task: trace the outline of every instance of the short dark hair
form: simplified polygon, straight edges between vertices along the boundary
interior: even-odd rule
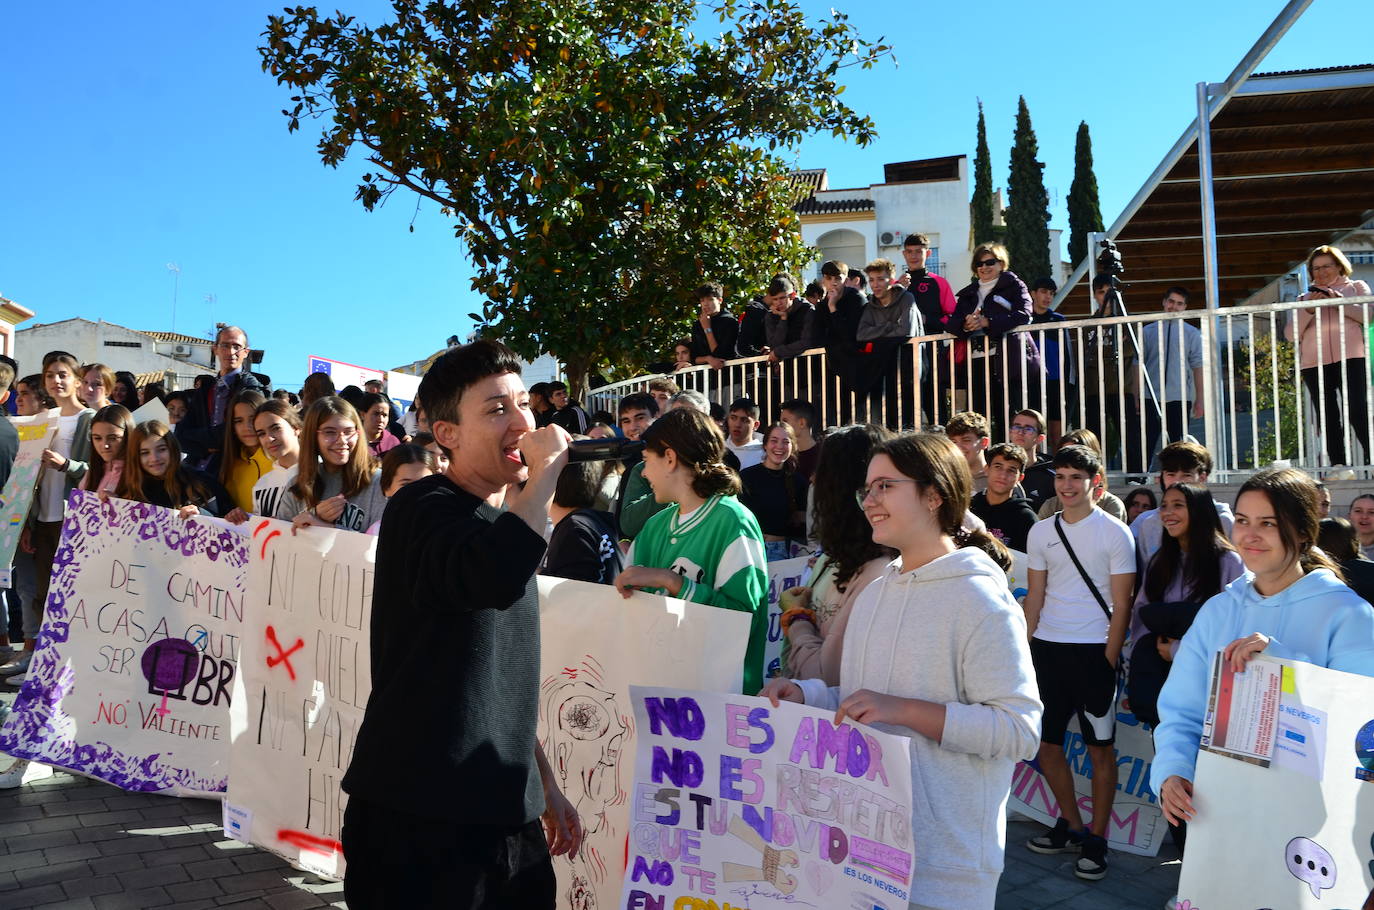
[[[1161,299],[1166,299],[1170,296],[1176,294],[1182,297],[1186,305],[1190,302],[1191,296],[1189,290],[1181,286],[1171,286],[1166,290]]]
[[[788,294],[795,293],[795,285],[789,277],[780,275],[773,278],[768,285],[765,293],[771,296],[781,294]]]
[[[1180,440],[1166,445],[1157,456],[1161,472],[1165,471],[1176,472],[1197,472],[1210,475],[1213,465],[1211,454],[1207,448],[1195,442]]]
[[[605,470],[605,462],[569,462],[562,469],[557,480],[552,503],[564,508],[589,509],[595,505],[596,496],[600,492]]]
[[[820,296],[824,296],[826,292],[823,286],[817,281],[811,281],[807,285],[803,296],[807,297]]]
[[[1032,291],[1041,290],[1048,290],[1057,294],[1058,288],[1056,283],[1052,278],[1046,277],[1042,277],[1035,281],[1031,288]]]
[[[539,395],[547,398],[549,391],[549,382],[538,382],[530,386],[527,391],[531,395]]]
[[[1338,517],[1328,517],[1320,520],[1317,542],[1318,547],[1334,559],[1340,561],[1361,558],[1357,535],[1353,526],[1348,520]]]
[[[1024,408],[1015,412],[1012,416],[1014,421],[1015,417],[1024,416],[1035,418],[1041,436],[1045,433],[1046,423],[1044,416],[1041,412],[1032,408]]]
[[[427,418],[431,425],[440,421],[455,424],[459,423],[459,407],[463,393],[470,387],[487,377],[509,373],[520,375],[522,368],[519,359],[505,345],[493,340],[483,339],[449,350],[436,359],[420,384],[418,396],[423,402]]]
[[[669,449],[674,450],[680,464],[692,474],[691,488],[696,495],[706,498],[716,495],[738,495],[741,488],[738,474],[722,462],[726,450],[724,437],[711,418],[694,409],[679,408],[671,411],[645,431],[642,438],[647,450],[661,456]]]
[[[568,391],[568,386],[564,382],[555,380],[548,383],[547,386],[547,394],[559,391]]]
[[[1054,468],[1070,468],[1083,471],[1091,477],[1101,474],[1103,470],[1103,464],[1101,458],[1091,449],[1085,446],[1077,445],[1071,445],[1063,447],[1056,452],[1052,463]]]
[[[919,233],[910,233],[905,238],[903,242],[903,248],[917,246],[930,247],[929,239],[925,234]]]
[[[816,408],[811,402],[797,398],[784,401],[780,406],[780,410],[789,411],[798,418],[806,421],[809,427],[814,427],[818,419]]]
[[[724,295],[724,290],[722,284],[715,282],[706,282],[699,286],[696,291],[696,297],[698,300],[708,297],[713,297],[723,299]]]
[[[986,462],[990,465],[994,458],[999,457],[1017,464],[1019,472],[1024,473],[1028,460],[1025,450],[1019,446],[1007,442],[994,444],[985,453]]]
[[[759,406],[751,399],[747,397],[742,397],[734,400],[729,407],[729,412],[733,412],[738,410],[747,412],[753,419],[758,419],[759,415]]]
[[[438,473],[439,469],[437,459],[434,454],[421,446],[413,443],[393,447],[382,456],[380,486],[383,491],[390,487],[398,470],[403,466],[416,463],[423,463],[433,473]]]
[[[845,263],[837,260],[829,260],[822,264],[820,272],[823,276],[844,278],[847,275],[849,266]]]
[[[366,413],[378,404],[388,404],[389,411],[389,404],[385,396],[379,393],[373,392],[365,392],[360,399],[360,405],[357,409],[361,415]]]
[[[859,269],[851,267],[848,271],[847,276],[848,279],[857,279],[861,289],[867,287],[868,283],[865,273]]]
[[[1099,274],[1094,277],[1092,284],[1093,291],[1105,288],[1110,287],[1112,282],[1112,276],[1105,274]]]
[[[659,409],[657,399],[647,392],[637,392],[624,396],[619,403],[617,416],[633,411],[646,410],[654,417],[658,417]]]

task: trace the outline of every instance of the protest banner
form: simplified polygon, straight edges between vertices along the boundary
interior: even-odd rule
[[[246,592],[253,609],[244,624],[241,658],[230,711],[230,775],[223,813],[226,835],[265,848],[299,868],[329,877],[343,877],[341,826],[346,797],[338,785],[348,767],[371,687],[370,626],[376,536],[316,527],[293,536],[289,522],[251,518]]]
[[[653,909],[799,906],[841,908],[906,906],[913,873],[911,766],[908,739],[850,722],[832,725],[835,713],[786,702],[772,708],[767,699],[635,686],[631,694],[639,736],[630,806],[629,868],[619,907]]]
[[[1250,730],[1251,739],[1274,739],[1268,765],[1204,749],[1199,752],[1193,783],[1196,814],[1189,822],[1187,844],[1178,890],[1180,907],[1201,910],[1232,908],[1357,908],[1374,906],[1374,679],[1293,661],[1258,658],[1249,665],[1268,664],[1278,669],[1281,679],[1278,712],[1254,712],[1253,724],[1270,723],[1272,731]]]
[[[540,577],[542,645],[539,738],[563,792],[580,813],[586,837],[577,858],[557,857],[554,861],[558,882],[557,899],[560,910],[612,907],[619,896],[625,869],[632,767],[623,760],[634,755],[638,727],[630,697],[631,684],[651,683],[724,693],[740,691],[750,618],[747,614],[640,592],[626,601],[613,587]]]
[[[781,601],[781,594],[790,588],[800,586],[807,577],[811,557],[804,556],[791,559],[768,562],[767,567],[769,583],[768,590],[768,612],[767,635],[764,650],[764,662],[762,678],[766,679],[782,675],[781,661],[785,637],[782,631],[780,622],[784,607]]]
[[[35,416],[8,418],[15,427],[19,441],[18,451],[9,476],[0,495],[0,588],[12,587],[11,571],[18,543],[26,517],[30,510],[42,468],[41,461],[42,452],[49,447],[57,430],[58,411],[54,409]]]
[[[175,512],[146,504],[114,499],[103,505],[94,494],[74,490],[69,503],[42,626],[27,677],[0,735],[0,751],[58,766],[130,790],[185,796],[212,796],[224,791],[228,774],[230,697],[237,664],[245,602],[244,580],[247,555],[244,536],[216,521],[179,518]]]
[[[1118,711],[1115,742],[1118,782],[1107,833],[1108,844],[1115,850],[1154,857],[1167,833],[1167,826],[1149,783],[1150,770],[1154,755],[1153,742],[1147,727],[1130,712]],[[1060,814],[1059,805],[1035,762],[1022,761],[1014,769],[1009,806],[1013,811],[1052,827]],[[1092,817],[1091,770],[1086,744],[1075,717],[1070,722],[1065,739],[1065,754],[1072,772],[1078,805],[1084,818]]]
[[[308,373],[322,372],[329,375],[336,389],[342,389],[350,385],[355,385],[361,388],[369,381],[386,379],[384,371],[322,357],[311,355],[308,359]]]

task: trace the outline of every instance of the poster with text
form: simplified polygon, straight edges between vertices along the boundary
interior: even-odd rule
[[[1155,856],[1169,829],[1149,784],[1149,774],[1154,755],[1153,742],[1148,729],[1130,713],[1122,711],[1117,714],[1116,746],[1118,782],[1108,827],[1107,840],[1113,849],[1145,856]],[[1052,791],[1034,763],[1022,761],[1015,766],[1009,806],[1013,811],[1049,826],[1053,825],[1061,813]],[[1080,811],[1085,819],[1092,816],[1092,769],[1085,742],[1075,718],[1070,721],[1065,740],[1065,754],[1072,773]]]
[[[1374,679],[1291,661],[1282,661],[1277,733],[1268,766],[1206,750],[1199,751],[1193,784],[1196,815],[1190,822],[1179,887],[1180,906],[1193,910],[1343,908],[1354,910],[1374,904]]]
[[[637,728],[629,687],[644,684],[726,693],[739,691],[751,617],[747,614],[640,592],[626,600],[613,587],[540,577],[542,651],[539,737],[562,791],[579,811],[586,837],[577,858],[555,857],[558,910],[585,910],[613,907],[620,895],[629,829],[629,804]]]
[[[245,603],[244,579],[247,554],[244,536],[218,522],[180,518],[171,510],[112,498],[103,505],[94,494],[74,491],[70,499],[41,630],[28,675],[0,735],[0,751],[58,766],[129,790],[205,797],[223,792],[228,774],[230,697],[237,666]]]
[[[245,623],[241,659],[230,716],[230,776],[224,811],[226,835],[269,849],[303,870],[330,877],[343,877],[341,826],[346,797],[340,789],[371,689],[370,629],[376,536],[325,528],[310,528],[293,536],[289,522],[251,518],[247,591],[253,610]]]
[[[57,429],[58,410],[53,410],[29,417],[8,417],[18,434],[19,446],[8,479],[0,493],[0,587],[7,588],[12,587],[11,570],[24,523],[32,505],[36,487],[40,478],[42,452],[50,446]]]
[[[809,570],[812,558],[804,556],[786,560],[772,561],[767,564],[768,578],[768,612],[767,635],[764,652],[763,680],[781,675],[781,660],[783,651],[784,637],[780,624],[781,616],[786,607],[782,602],[782,594],[789,589],[804,585],[811,580]]]
[[[619,908],[735,907],[768,910],[796,907],[835,908],[894,908],[907,906],[914,861],[909,740],[850,722],[833,725],[834,713],[785,702],[774,709],[766,699],[635,686],[631,694],[639,734],[630,804],[629,867]]]

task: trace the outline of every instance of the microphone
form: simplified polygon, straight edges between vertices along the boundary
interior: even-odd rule
[[[617,438],[574,440],[569,444],[569,463],[616,460],[622,460],[635,456],[642,452],[645,446],[643,442]]]

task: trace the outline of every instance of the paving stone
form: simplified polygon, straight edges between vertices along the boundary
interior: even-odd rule
[[[284,875],[279,872],[260,871],[220,877],[215,879],[225,893],[231,895],[250,891],[275,890],[284,884]]]
[[[123,887],[115,876],[98,874],[91,877],[75,879],[61,883],[62,890],[71,898],[92,897],[99,895],[123,892]]]
[[[190,878],[198,880],[218,878],[224,876],[234,875],[240,871],[229,858],[210,859],[185,865],[184,868]]]
[[[149,908],[172,905],[173,899],[161,888],[149,888],[139,890],[98,896],[93,899],[97,910],[143,910]]]
[[[41,850],[27,850],[23,852],[10,854],[0,858],[0,872],[11,872],[46,865],[47,861]]]
[[[37,834],[31,834],[23,839],[25,849],[47,849],[53,847],[72,845],[77,843],[77,838],[73,830],[61,830]]]
[[[24,888],[0,894],[0,910],[27,910],[38,904],[54,902],[67,899],[62,890],[58,885],[49,884],[33,888]]]
[[[271,869],[280,870],[288,875],[291,871],[287,863],[275,855],[262,851],[254,851],[233,857],[233,862],[241,872],[251,872]]]
[[[297,890],[291,890],[269,895],[265,898],[267,905],[276,910],[306,910],[306,908],[320,908],[328,906],[328,902],[317,895]]]
[[[22,888],[51,883],[60,884],[69,880],[90,877],[94,874],[86,862],[68,862],[55,864],[46,864],[40,867],[16,870],[15,875]]]
[[[157,867],[133,869],[116,875],[126,889],[134,890],[188,881],[189,877],[183,867],[174,865],[166,865]]]
[[[122,825],[136,825],[146,820],[137,809],[125,809],[117,811],[104,810],[102,806],[102,811],[82,813],[79,814],[83,825],[96,826],[117,824]]]
[[[182,865],[205,860],[211,858],[208,845],[192,844],[172,848],[147,854],[143,858],[144,864],[149,867],[173,864]]]
[[[194,880],[165,885],[165,891],[175,899],[180,907],[182,902],[197,899],[220,897],[223,893],[216,882],[212,880]]]
[[[69,899],[37,905],[34,910],[91,910],[95,906],[89,897],[80,897],[82,898]]]

